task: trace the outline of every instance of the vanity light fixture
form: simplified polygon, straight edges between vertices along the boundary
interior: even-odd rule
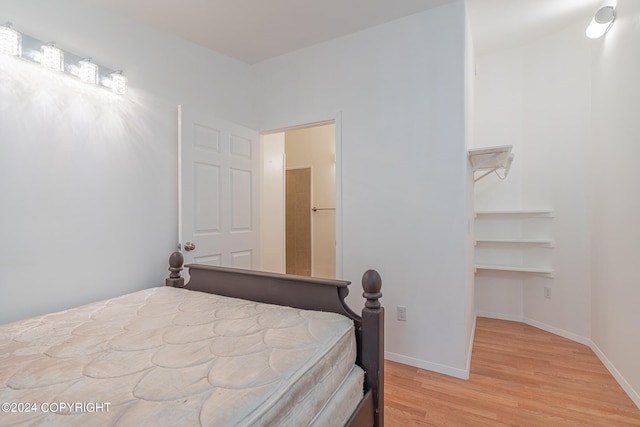
[[[64,71],[64,52],[60,49],[55,46],[55,42],[51,42],[41,46],[41,50],[40,63],[44,68],[55,71]]]
[[[0,26],[0,53],[13,56],[21,56],[22,38],[20,33],[11,28],[11,22],[7,22],[4,26]]]
[[[91,58],[84,58],[59,48],[53,42],[47,43],[25,34],[19,33],[11,27],[12,23],[8,22],[0,27],[0,54],[15,56],[24,61],[39,64],[44,68],[60,72],[91,84],[111,89],[116,94],[127,94],[127,79],[121,71],[116,71],[93,62]]]
[[[127,91],[127,78],[122,73],[122,71],[116,71],[110,75],[111,79],[111,83],[110,83],[112,91],[117,94],[125,94]]]
[[[592,39],[596,39],[601,37],[608,32],[612,25],[615,19],[615,10],[613,6],[603,6],[596,12],[591,22],[586,30],[586,36]]]
[[[92,62],[90,58],[86,58],[78,62],[78,68],[79,66],[78,75],[79,79],[84,82],[92,84],[98,84],[99,80],[99,69],[98,65]]]

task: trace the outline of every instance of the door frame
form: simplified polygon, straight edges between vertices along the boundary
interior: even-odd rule
[[[263,136],[269,134],[280,133],[296,129],[320,126],[330,124],[335,124],[335,164],[336,230],[336,279],[343,279],[343,195],[342,188],[343,170],[342,147],[342,111],[336,113],[320,115],[319,117],[305,117],[285,123],[267,130],[260,131],[260,150],[262,153],[263,143]]]

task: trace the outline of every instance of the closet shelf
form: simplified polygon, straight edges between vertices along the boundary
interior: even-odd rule
[[[516,266],[493,265],[481,264],[476,264],[475,267],[476,271],[479,270],[505,271],[512,272],[530,273],[542,275],[549,277],[553,277],[554,271],[553,269],[540,267]]]
[[[548,210],[507,210],[485,211],[476,211],[475,214],[476,218],[479,217],[489,217],[493,216],[498,217],[507,217],[524,218],[528,217],[547,218],[554,218],[554,211],[550,209]]]
[[[543,239],[529,239],[507,238],[503,239],[497,238],[489,238],[485,239],[476,239],[475,244],[501,244],[528,245],[548,247],[553,247],[555,243],[553,240]]]

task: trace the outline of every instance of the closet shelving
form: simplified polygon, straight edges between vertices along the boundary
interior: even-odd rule
[[[541,210],[510,210],[480,211],[476,212],[476,270],[486,270],[516,272],[553,277],[554,271],[550,264],[549,254],[543,254],[536,257],[530,252],[538,250],[546,251],[554,246],[555,242],[551,237],[550,219],[555,215],[552,209]]]

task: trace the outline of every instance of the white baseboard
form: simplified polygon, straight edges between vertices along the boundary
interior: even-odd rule
[[[577,334],[558,328],[552,326],[529,318],[524,317],[524,323],[554,334],[568,339],[587,346],[590,346],[591,342],[590,338],[583,337]]]
[[[466,380],[469,379],[469,369],[461,369],[436,363],[410,357],[390,352],[385,352],[385,359],[411,366],[447,375]]]
[[[599,348],[595,343],[591,342],[590,346],[596,355],[608,370],[631,399],[640,410],[640,393],[633,388],[620,373],[606,356]]]
[[[490,318],[500,320],[523,322],[524,318],[520,315],[515,315],[499,313],[491,312],[477,311],[475,315],[479,317]]]

